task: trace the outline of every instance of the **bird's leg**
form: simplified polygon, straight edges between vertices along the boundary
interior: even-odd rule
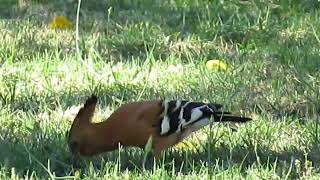
[[[153,152],[155,158],[158,159],[159,159],[160,156],[162,151],[176,144],[180,141],[181,137],[181,134],[173,134],[168,136],[162,137],[157,137],[155,140],[155,142]]]

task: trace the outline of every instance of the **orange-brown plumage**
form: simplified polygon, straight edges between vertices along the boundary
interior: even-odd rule
[[[164,136],[160,135],[157,129],[162,118],[164,110],[163,101],[158,100],[134,102],[123,105],[114,112],[106,121],[98,123],[92,123],[91,120],[94,114],[97,99],[94,95],[88,99],[83,107],[79,111],[70,129],[68,137],[68,142],[70,149],[73,154],[88,155],[93,155],[108,151],[118,149],[119,143],[123,146],[131,146],[144,148],[150,136],[153,136],[153,152],[155,156],[159,156],[162,151],[178,143],[194,131],[199,130],[198,126],[187,125],[181,132],[172,133]],[[242,118],[243,122],[250,120],[250,118]]]

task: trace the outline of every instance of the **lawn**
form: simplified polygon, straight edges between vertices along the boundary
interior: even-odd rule
[[[294,1],[284,0],[254,1],[224,0],[101,0],[97,1],[83,0],[81,6],[79,28],[79,49],[76,45],[76,20],[77,2],[60,0],[52,2],[48,0],[29,0],[28,9],[18,10],[16,0],[1,0],[0,8],[0,179],[162,179],[320,179],[320,134],[319,130],[320,100],[320,10],[320,3],[315,0]],[[253,121],[247,124],[237,126],[237,131],[231,131],[228,124],[220,124],[214,123],[191,136],[187,141],[191,146],[180,146],[169,149],[156,164],[147,161],[145,170],[142,165],[143,151],[136,148],[122,149],[90,158],[82,158],[77,165],[72,165],[65,136],[78,109],[93,92],[99,96],[99,103],[94,121],[101,121],[106,118],[123,103],[139,100],[166,98],[171,99],[184,99],[222,103],[226,110],[252,117]],[[65,14],[72,23],[72,29],[53,29],[48,27],[51,17]],[[206,62],[211,59],[220,59],[230,67],[227,71],[206,68]]]

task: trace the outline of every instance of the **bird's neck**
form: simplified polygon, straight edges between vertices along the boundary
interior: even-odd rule
[[[90,128],[91,135],[89,138],[91,143],[93,143],[93,147],[97,148],[97,151],[104,151],[113,150],[117,149],[122,139],[122,133],[121,128],[118,127],[116,122],[114,121],[109,121],[109,119],[106,119],[108,120],[98,123],[91,123]]]

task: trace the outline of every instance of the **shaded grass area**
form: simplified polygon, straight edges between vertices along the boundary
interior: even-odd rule
[[[142,151],[137,149],[124,150],[108,153],[103,156],[92,158],[84,158],[76,167],[70,166],[70,157],[66,148],[66,142],[64,139],[64,134],[71,122],[59,119],[53,115],[46,119],[21,113],[22,114],[12,114],[17,118],[4,125],[6,128],[1,129],[3,138],[1,145],[3,156],[1,156],[2,168],[2,176],[8,170],[10,173],[10,168],[15,167],[15,175],[25,176],[31,169],[35,177],[48,177],[48,171],[58,176],[74,175],[76,170],[80,171],[82,177],[92,178],[101,176],[104,177],[120,177],[125,175],[129,170],[129,176],[137,178],[142,175],[142,177],[150,173],[153,178],[157,178],[157,171],[162,171],[161,177],[169,177],[173,175],[182,176],[193,176],[192,174],[200,176],[210,176],[210,175],[226,177],[250,177],[257,176],[261,178],[283,177],[298,177],[316,175],[317,170],[313,169],[319,162],[318,156],[319,150],[317,139],[313,136],[315,132],[313,122],[303,126],[296,121],[288,119],[283,122],[276,123],[271,122],[264,118],[256,121],[252,127],[242,127],[239,131],[234,133],[229,131],[228,128],[217,125],[214,126],[215,132],[214,139],[206,139],[206,144],[199,137],[203,136],[203,133],[199,133],[190,139],[196,146],[196,151],[189,151],[185,152],[174,150],[168,151],[164,157],[165,159],[155,167],[149,161],[146,171],[142,171]],[[208,151],[211,147],[210,158],[208,159]],[[12,132],[5,132],[9,129]],[[253,170],[255,173],[249,172]]]
[[[63,1],[29,1],[29,6],[23,15],[16,16],[16,1],[5,0],[0,9],[0,35],[3,39],[0,44],[0,162],[0,177],[5,179],[23,177],[29,177],[42,179],[56,176],[70,178],[79,176],[84,179],[101,178],[142,179],[176,178],[181,179],[217,178],[252,179],[317,178],[319,174],[319,143],[318,118],[320,110],[319,97],[320,74],[319,47],[318,1],[270,1],[266,2],[254,1],[152,1],[139,0],[105,1],[94,2],[83,0],[80,27],[81,42],[80,47],[84,62],[78,60],[76,55],[74,31],[47,29],[47,24],[53,15],[66,14],[74,23],[76,4]],[[147,170],[142,170],[143,151],[134,148],[104,154],[98,157],[82,159],[77,166],[72,166],[64,135],[79,107],[92,92],[99,96],[99,107],[96,117],[97,121],[105,118],[115,109],[125,102],[145,99],[176,98],[223,103],[226,109],[254,117],[254,121],[247,125],[241,125],[236,132],[232,132],[224,125],[214,124],[212,128],[207,127],[188,139],[196,147],[184,151],[177,148],[170,149],[156,165],[148,161]],[[231,67],[228,72],[209,70],[204,66],[207,59],[222,59]]]

